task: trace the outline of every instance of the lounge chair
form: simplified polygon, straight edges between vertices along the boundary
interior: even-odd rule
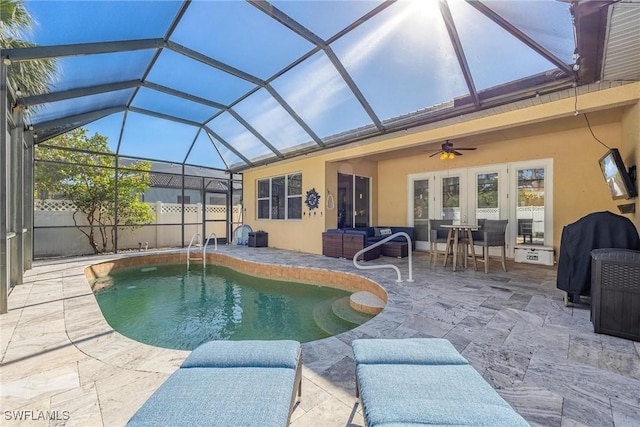
[[[288,426],[297,395],[300,398],[301,382],[300,345],[297,341],[282,340],[278,341],[214,341],[203,344],[194,350],[177,370],[150,397],[128,422],[127,426],[247,426],[252,425],[282,427]]]
[[[528,426],[527,422],[511,408],[508,404],[456,350],[450,342],[444,339],[360,339],[353,341],[352,345],[356,363],[357,394],[361,401],[366,425],[370,427],[381,426],[449,425],[464,426]]]

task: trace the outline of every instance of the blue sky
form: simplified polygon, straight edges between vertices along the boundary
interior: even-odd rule
[[[193,1],[169,40],[269,83],[320,139],[374,123],[329,58],[321,50],[274,80],[273,75],[313,50],[314,45],[244,1]],[[399,1],[329,45],[379,119],[383,121],[468,95],[468,90],[436,1]],[[259,89],[238,102],[239,98],[257,89],[255,83],[209,66],[169,49],[164,48],[147,74],[156,49],[64,58],[59,61],[60,74],[53,87],[55,91],[139,79],[229,106],[281,152],[313,143],[313,139],[265,89]],[[38,23],[30,38],[40,45],[50,45],[163,38],[183,3],[174,1],[53,1],[31,0],[24,2]],[[476,88],[480,90],[556,68],[464,1],[451,0],[449,4]],[[160,159],[184,160],[192,144],[200,153],[197,164],[218,167],[223,164],[217,152],[225,153],[227,165],[241,160],[221,144],[204,154],[208,139],[196,138],[197,128],[180,123],[166,124],[162,118],[150,117],[126,121],[126,126],[146,126],[142,129],[125,129],[125,138],[137,138],[137,142],[122,140],[120,153]],[[220,109],[141,87],[131,106],[200,123],[206,123],[251,160],[273,155],[248,128]],[[573,52],[573,34],[568,4],[551,0],[485,3],[518,25],[523,32],[568,63]],[[327,40],[383,2],[379,1],[276,1],[272,3],[322,39]],[[80,112],[84,108],[107,108],[128,103],[122,91],[47,105],[38,121]],[[120,131],[106,128],[122,126],[123,120],[101,120],[85,127],[109,135],[110,146],[117,147]],[[517,10],[505,3],[522,5]]]

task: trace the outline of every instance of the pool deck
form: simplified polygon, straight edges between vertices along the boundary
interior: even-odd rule
[[[384,312],[360,327],[337,336],[303,344],[303,393],[292,417],[291,426],[364,426],[362,413],[355,397],[355,366],[350,344],[354,338],[442,337],[450,340],[494,388],[532,425],[557,426],[640,426],[640,343],[593,333],[588,303],[564,307],[563,293],[555,288],[556,267],[508,263],[509,272],[503,272],[498,260],[491,263],[489,274],[470,268],[452,272],[450,267],[430,266],[426,252],[414,252],[414,282],[396,283],[394,270],[355,270],[351,261],[269,248],[222,246],[219,251],[247,261],[344,271],[365,276],[385,287],[390,298]],[[39,261],[26,274],[24,284],[14,287],[9,296],[9,313],[0,315],[1,375],[0,403],[3,426],[25,425],[122,426],[162,382],[178,367],[188,352],[162,349],[138,343],[113,331],[104,320],[82,270],[89,265],[126,255]],[[405,278],[408,260],[383,257],[365,264],[397,264]],[[16,420],[17,416],[35,418],[50,410],[58,420]]]

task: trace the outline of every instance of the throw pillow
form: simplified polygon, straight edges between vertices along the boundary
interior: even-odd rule
[[[376,237],[380,237],[381,235],[380,231],[382,230],[378,227],[374,227],[374,236]]]
[[[381,228],[380,231],[380,236],[387,236],[392,234],[392,232],[391,228]]]

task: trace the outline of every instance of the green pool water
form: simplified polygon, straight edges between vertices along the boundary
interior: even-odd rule
[[[109,285],[95,293],[96,298],[104,316],[113,329],[128,337],[141,342],[165,348],[192,350],[200,344],[210,340],[273,339],[292,339],[304,342],[315,340],[348,330],[358,325],[333,316],[330,307],[350,296],[349,292],[333,288],[259,278],[242,274],[228,268],[212,265],[205,267],[192,265],[188,272],[185,265],[171,264],[119,270],[99,280]]]

